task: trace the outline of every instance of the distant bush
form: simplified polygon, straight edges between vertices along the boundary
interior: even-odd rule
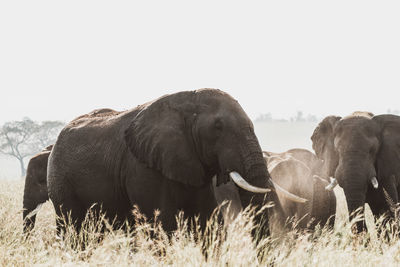
[[[388,109],[387,112],[389,114],[400,115],[400,110],[395,109],[397,110]]]
[[[315,115],[309,114],[306,116],[305,117],[302,111],[297,111],[297,112],[296,116],[290,117],[289,119],[285,119],[283,118],[277,119],[273,118],[272,114],[270,113],[261,114],[253,121],[256,122],[303,122],[318,122],[319,120],[317,116]]]

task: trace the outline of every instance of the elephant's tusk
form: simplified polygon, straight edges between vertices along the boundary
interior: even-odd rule
[[[274,162],[267,164],[268,165],[267,168],[269,173],[271,173],[274,169],[274,168],[278,166],[281,162]]]
[[[39,203],[41,204],[38,204],[36,208],[30,212],[28,214],[26,217],[27,219],[28,217],[28,219],[37,214],[43,204],[44,203]]]
[[[379,185],[376,177],[372,177],[371,180],[372,186],[375,188],[373,189],[377,189]]]
[[[336,178],[334,178],[330,177],[331,182],[330,183],[330,184],[325,187],[325,190],[330,191],[332,191],[336,186],[338,183]]]
[[[271,189],[265,188],[261,188],[250,185],[246,180],[242,178],[240,174],[236,172],[231,172],[229,175],[235,183],[237,185],[243,189],[244,189],[251,192],[258,193],[266,193],[271,191]],[[295,202],[302,203],[304,203],[308,201],[308,200],[297,196],[287,191],[271,180],[273,179],[269,179],[269,180],[277,191],[280,191],[283,195],[286,198]]]
[[[283,158],[279,156],[271,156],[267,157],[264,153],[264,160],[266,161],[268,169],[269,172],[271,173],[274,169],[276,167],[282,162],[288,161],[291,160],[301,165],[305,168],[310,172],[311,172],[311,169],[303,162],[297,159],[290,155]],[[272,161],[270,164],[269,161]],[[278,160],[273,160],[276,159]]]
[[[317,175],[313,175],[314,180],[318,180],[326,185],[330,185],[328,184],[330,183],[321,177]]]
[[[258,193],[266,193],[272,191],[269,189],[265,188],[261,188],[250,185],[246,180],[242,178],[242,177],[239,173],[235,172],[230,172],[229,174],[232,179],[235,183],[237,185],[243,189],[244,189],[251,192]]]
[[[277,184],[271,179],[270,180],[274,186],[276,190],[276,191],[280,191],[283,195],[286,198],[292,201],[299,203],[304,203],[308,201],[309,200],[300,197],[289,192],[281,187]]]

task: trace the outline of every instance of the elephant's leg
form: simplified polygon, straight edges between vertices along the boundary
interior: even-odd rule
[[[235,219],[242,209],[239,193],[237,186],[231,181],[225,184],[219,185],[217,188],[215,179],[213,179],[213,191],[218,205],[221,205],[221,212],[223,216],[224,223],[229,223]],[[227,203],[223,205],[222,204],[225,200]]]
[[[327,225],[330,229],[334,229],[335,222],[336,218],[336,207],[337,203],[336,201],[336,197],[333,191],[329,192],[328,193],[329,205],[328,220]]]
[[[379,217],[385,214],[390,217],[395,217],[396,205],[399,201],[398,190],[393,181],[392,183],[392,179],[388,179],[388,180],[383,182],[381,188],[377,190],[375,189],[370,189],[369,194],[368,203],[375,217]]]
[[[79,233],[84,219],[86,214],[86,210],[82,206],[77,199],[73,198],[69,198],[69,199],[65,201],[59,205],[54,204],[55,208],[57,217],[56,221],[57,225],[57,232],[58,236],[62,237],[65,233],[68,226],[72,224],[78,234]]]
[[[193,211],[194,215],[199,215],[200,223],[202,229],[206,229],[207,222],[211,217],[214,211],[218,205],[211,184],[202,188],[196,189],[194,203]],[[219,211],[215,219],[217,219],[219,223],[223,223],[223,216],[221,211]]]
[[[335,222],[336,218],[336,199],[333,205],[335,206],[330,208],[332,209],[331,210],[332,214],[329,218],[328,220],[328,224],[327,224],[329,228],[330,229],[334,229]]]
[[[381,224],[383,226],[387,223],[392,221],[394,213],[390,211],[391,203],[397,203],[398,199],[397,190],[395,187],[394,189],[387,185],[385,187],[382,183],[382,188],[378,189],[379,190],[373,189],[369,189],[367,195],[367,202],[374,216],[375,221],[382,216],[385,216]],[[383,234],[382,233],[382,226],[377,229],[379,235]]]
[[[382,224],[383,225],[389,224],[391,228],[393,231],[397,231],[397,225],[393,223],[398,215],[398,205],[397,205],[399,201],[398,192],[396,185],[395,186],[394,176],[392,175],[388,180],[383,183],[383,191],[384,197],[386,201],[386,205],[383,207],[384,211],[383,213],[385,216],[384,220]]]
[[[130,177],[132,178],[126,180],[126,193],[128,197],[130,206],[131,208],[136,207],[138,208],[138,212],[130,213],[134,214],[128,218],[133,228],[140,220],[141,215],[145,215],[148,220],[152,221],[157,210],[157,221],[161,223],[164,230],[169,233],[175,230],[177,226],[175,218],[179,209],[176,199],[182,197],[183,192],[178,190],[179,186],[162,176],[141,164],[136,165],[137,169]]]
[[[385,209],[391,212],[392,217],[395,217],[397,206],[396,206],[399,200],[398,191],[396,186],[395,179],[394,175],[391,175],[390,177],[383,182],[382,188],[387,208]]]

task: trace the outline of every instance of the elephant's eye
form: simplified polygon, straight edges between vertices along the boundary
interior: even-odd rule
[[[253,127],[249,127],[249,133],[252,134],[254,133],[254,128]]]
[[[221,120],[222,119],[217,119],[214,124],[215,129],[220,130],[224,129],[223,128],[223,124]]]
[[[376,146],[372,146],[370,149],[369,153],[372,155],[376,154],[376,153],[378,149],[378,147]]]

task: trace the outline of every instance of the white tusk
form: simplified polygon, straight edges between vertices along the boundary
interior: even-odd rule
[[[41,204],[38,204],[36,208],[29,213],[28,214],[26,217],[27,219],[28,217],[28,219],[37,214],[43,204],[44,203],[39,203]]]
[[[285,198],[286,198],[292,201],[300,203],[304,203],[308,201],[308,200],[297,196],[289,192],[281,187],[277,184],[271,179],[270,180],[273,184],[276,190],[281,192]]]
[[[314,180],[318,180],[326,185],[330,185],[328,184],[330,183],[321,177],[317,175],[313,175]]]
[[[274,168],[278,166],[281,162],[277,161],[279,162],[274,161],[276,162],[272,162],[268,164],[266,165],[268,165],[267,168],[269,173],[271,173],[274,169]]]
[[[248,182],[243,179],[239,173],[235,172],[230,172],[229,174],[232,179],[235,183],[237,185],[243,189],[244,189],[251,192],[258,193],[266,193],[272,191],[269,189],[265,188],[261,188],[250,185]]]
[[[334,188],[338,183],[336,179],[337,178],[334,178],[330,177],[330,182],[331,180],[330,184],[325,187],[325,190],[330,191],[332,191]]]
[[[371,180],[371,182],[374,188],[377,189],[379,185],[377,180],[376,177],[372,177]]]
[[[261,188],[250,185],[248,182],[243,179],[239,173],[235,172],[230,172],[230,176],[235,183],[236,184],[243,189],[244,189],[251,192],[258,193],[266,193],[272,191],[269,189],[265,188]],[[297,196],[287,191],[274,182],[270,179],[276,190],[282,192],[283,196],[290,200],[295,201],[293,202],[304,203],[308,201],[308,200]]]

